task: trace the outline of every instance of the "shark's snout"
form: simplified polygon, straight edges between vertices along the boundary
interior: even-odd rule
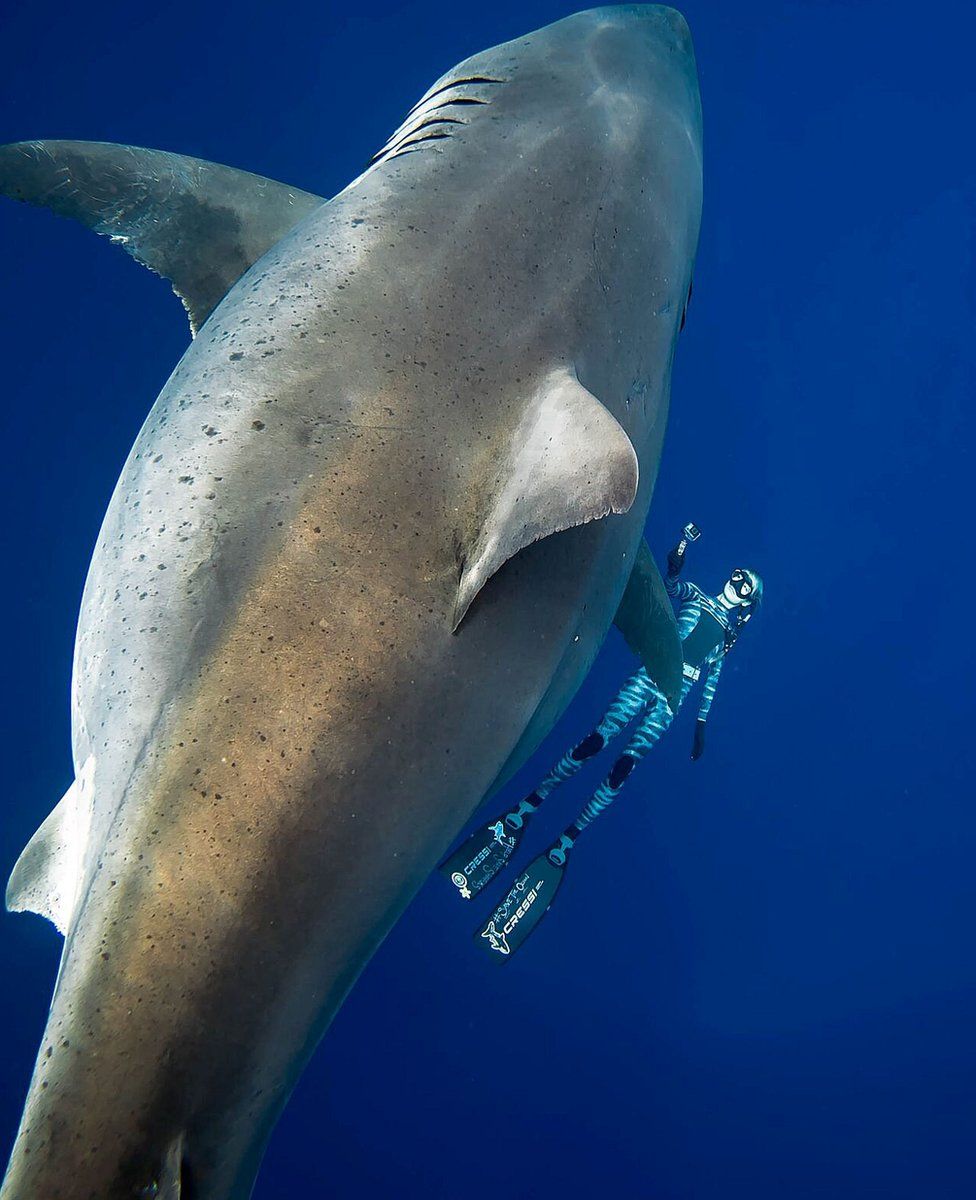
[[[690,29],[684,15],[676,9],[665,5],[639,4],[609,6],[593,9],[579,15],[606,27],[613,26],[633,32],[636,26],[651,31],[664,38],[670,38],[674,49],[686,52],[693,50]]]
[[[566,19],[564,24],[572,28],[582,57],[607,83],[620,87],[632,88],[651,77],[658,80],[687,81],[693,85],[689,90],[697,94],[697,80],[694,52],[690,29],[683,15],[674,8],[656,5],[620,5],[589,10]],[[678,83],[679,91],[685,91],[684,83]]]

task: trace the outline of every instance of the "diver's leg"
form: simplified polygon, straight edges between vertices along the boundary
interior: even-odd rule
[[[672,722],[674,715],[663,694],[655,688],[654,701],[648,708],[622,755],[615,761],[607,777],[599,786],[575,822],[566,833],[571,843],[575,836],[573,831],[580,832],[607,808],[619,794],[636,765],[655,746]]]
[[[580,833],[616,798],[637,762],[654,746],[671,723],[673,714],[667,700],[657,687],[647,678],[648,690],[641,703],[647,710],[625,751],[617,760],[606,779],[571,826],[518,877],[504,899],[484,925],[475,932],[475,942],[496,960],[503,961],[520,947],[552,905],[564,877],[568,855]],[[624,696],[625,688],[607,716],[615,723],[618,731],[627,721],[619,719],[629,711]],[[686,680],[678,701],[678,708],[687,694],[690,684]],[[605,727],[602,721],[595,733]]]
[[[598,754],[657,694],[657,688],[645,670],[641,669],[627,681],[593,731],[572,749],[562,756],[527,799],[529,803],[539,803],[549,795],[557,785],[574,776],[588,760]]]
[[[457,850],[441,863],[439,869],[457,887],[463,899],[471,899],[494,878],[514,853],[524,833],[527,823],[542,802],[559,783],[575,775],[587,760],[596,754],[650,702],[656,704],[660,692],[642,669],[624,685],[596,728],[571,751],[564,755],[533,792],[519,801],[515,808],[503,812],[474,831]]]

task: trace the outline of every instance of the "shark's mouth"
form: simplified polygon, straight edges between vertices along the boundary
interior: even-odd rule
[[[425,148],[452,136],[458,126],[466,126],[470,121],[463,114],[466,107],[490,104],[492,88],[508,81],[502,79],[480,75],[456,79],[435,88],[421,99],[408,114],[406,119],[377,154],[370,160],[369,167],[389,159]]]

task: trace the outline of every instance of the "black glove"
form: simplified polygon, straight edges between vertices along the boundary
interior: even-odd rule
[[[697,761],[704,753],[705,745],[705,721],[698,719],[696,723],[695,733],[691,757],[693,761]]]
[[[685,549],[679,542],[669,553],[667,558],[669,577],[676,578],[680,573],[684,563]]]

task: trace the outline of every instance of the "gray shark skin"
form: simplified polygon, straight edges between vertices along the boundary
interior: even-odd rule
[[[441,79],[375,162],[339,196],[310,210],[239,278],[203,325],[156,402],[124,467],[94,553],[80,614],[73,682],[74,787],[21,857],[8,890],[9,906],[45,912],[66,932],[63,959],[1,1200],[240,1200],[249,1196],[266,1140],[306,1061],[362,968],[475,807],[539,745],[582,681],[613,619],[641,540],[664,436],[671,366],[698,235],[701,195],[700,105],[690,35],[680,14],[654,5],[592,9],[469,59]],[[41,143],[12,148],[33,165],[58,153]]]

